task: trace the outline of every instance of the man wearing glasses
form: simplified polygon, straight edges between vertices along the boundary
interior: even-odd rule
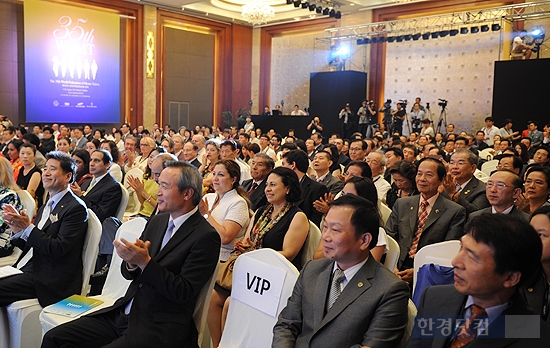
[[[484,213],[497,213],[508,214],[516,218],[529,222],[529,215],[526,213],[518,209],[515,205],[515,201],[521,193],[522,182],[517,174],[504,168],[503,170],[499,170],[492,174],[486,185],[486,195],[491,207],[480,210],[470,214],[469,219],[471,219]]]

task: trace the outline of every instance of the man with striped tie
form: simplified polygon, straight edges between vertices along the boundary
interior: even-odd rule
[[[375,260],[370,253],[371,248],[376,246],[379,230],[379,216],[377,208],[364,198],[352,195],[345,195],[330,203],[330,209],[326,216],[322,236],[325,258],[312,261],[304,266],[285,309],[281,313],[273,330],[274,334],[272,348],[307,347],[319,347],[344,348],[364,346],[373,347],[397,347],[401,341],[407,322],[408,287],[386,268]]]
[[[402,198],[398,199],[392,208],[392,212],[386,224],[386,232],[399,243],[400,251],[396,274],[412,286],[414,256],[422,247],[447,240],[458,239],[462,236],[466,213],[463,207],[439,194],[438,190],[446,175],[445,165],[436,159],[427,157],[421,160],[419,164],[415,181],[420,195]]]

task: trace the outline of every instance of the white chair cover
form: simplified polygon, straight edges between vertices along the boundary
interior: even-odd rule
[[[308,235],[304,244],[305,244],[306,248],[303,253],[301,262],[302,266],[308,261],[313,259],[313,256],[316,250],[321,239],[321,231],[313,222],[309,221],[310,228],[309,229]]]
[[[379,201],[378,202],[379,209],[381,220],[382,218],[383,226],[387,225],[386,224],[386,223],[392,212],[392,210],[385,204]]]
[[[219,347],[226,348],[256,348],[271,347],[273,333],[272,330],[277,321],[277,317],[273,317],[232,297],[230,303],[226,323]],[[285,258],[279,253],[271,249],[266,248],[257,250],[241,255],[237,260],[234,267],[233,280],[233,292],[236,291],[235,286],[236,283],[235,278],[236,274],[245,274],[246,270],[240,269],[239,266],[244,262],[252,260],[260,261],[284,270],[286,274],[283,285],[282,292],[280,296],[277,311],[277,316],[287,304],[288,299],[292,293],[294,286],[299,274],[296,268]],[[248,330],[243,330],[243,327],[252,328]]]
[[[116,215],[117,218],[122,221],[129,199],[129,193],[125,186],[120,183],[119,184],[121,188],[122,196],[120,204],[117,210]]]
[[[124,185],[127,190],[129,194],[129,198],[126,206],[124,216],[133,216],[138,214],[141,209],[141,205],[138,198],[136,193],[132,187],[128,183],[128,177],[131,176],[138,178],[141,180],[144,174],[142,170],[136,167],[127,172],[124,178]]]
[[[384,264],[391,272],[394,272],[395,268],[396,268],[400,253],[400,248],[398,242],[390,236],[386,234],[387,245],[387,249],[389,250],[386,254],[386,258]]]
[[[431,263],[443,266],[452,267],[451,261],[458,253],[461,244],[459,240],[450,240],[425,246],[416,253],[414,260],[414,269],[413,292],[414,293],[417,281],[417,277],[418,271],[422,265]]]
[[[27,215],[31,217],[32,220],[32,218],[36,212],[36,203],[34,199],[27,190],[18,190],[16,192],[19,197],[24,209],[26,209],[27,213]]]

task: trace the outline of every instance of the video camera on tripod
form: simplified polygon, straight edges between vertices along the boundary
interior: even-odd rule
[[[438,105],[439,106],[443,108],[444,109],[445,109],[448,103],[448,101],[443,99],[437,99],[439,100]]]

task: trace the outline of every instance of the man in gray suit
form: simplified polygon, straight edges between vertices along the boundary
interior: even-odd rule
[[[331,154],[323,150],[316,153],[313,160],[312,164],[317,174],[315,180],[320,183],[327,187],[328,191],[334,195],[336,195],[343,189],[344,185],[342,181],[331,175],[330,168],[334,162],[331,159]]]
[[[497,213],[508,214],[523,221],[528,222],[530,218],[528,214],[518,209],[515,205],[515,201],[522,192],[522,183],[518,175],[510,170],[502,169],[493,173],[487,182],[486,187],[486,195],[491,206],[489,207],[475,212],[470,215],[469,220],[484,213]]]
[[[490,206],[485,193],[485,185],[474,176],[477,167],[478,157],[470,151],[465,149],[458,149],[451,157],[449,165],[449,172],[444,183],[445,191],[443,195],[465,208],[467,215],[471,213]]]
[[[525,222],[510,216],[499,214],[483,214],[472,219],[467,226],[468,233],[461,238],[462,247],[452,261],[455,283],[450,285],[428,287],[424,292],[419,306],[412,337],[407,344],[407,348],[480,347],[499,348],[550,347],[549,330],[533,312],[518,289],[526,280],[532,277],[540,264],[542,245],[535,230]],[[449,321],[449,328],[445,333],[440,324],[438,330],[420,330],[420,323],[427,323]],[[455,323],[459,324],[455,331]]]
[[[407,316],[408,288],[404,283],[371,256],[370,249],[374,247],[378,239],[379,223],[379,215],[377,209],[369,202],[363,198],[351,195],[346,195],[330,203],[330,209],[326,216],[325,225],[322,236],[325,258],[309,262],[303,268],[286,307],[281,313],[273,330],[274,334],[272,347],[319,347],[344,348],[365,346],[378,347],[398,347],[408,321]]]
[[[386,232],[398,242],[400,247],[400,254],[397,266],[399,270],[396,274],[403,280],[412,285],[414,256],[422,247],[447,240],[458,239],[462,236],[464,223],[466,215],[463,207],[443,197],[438,193],[438,189],[446,175],[446,168],[440,161],[429,157],[421,160],[417,169],[416,184],[421,195],[401,198],[397,200],[393,207],[392,212],[386,224]]]

